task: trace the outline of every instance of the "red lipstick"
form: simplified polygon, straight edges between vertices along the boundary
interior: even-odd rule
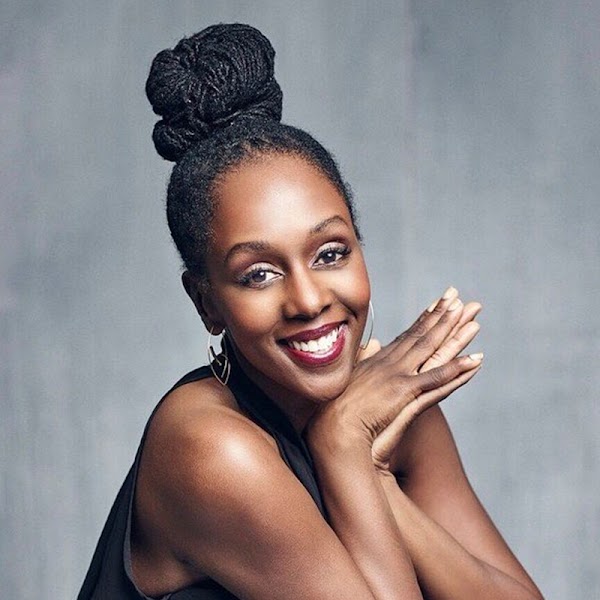
[[[306,330],[292,336],[287,337],[282,341],[287,342],[293,341],[300,342],[305,342],[311,340],[317,339],[321,337],[326,335],[335,329],[341,326],[343,322],[341,320],[340,322],[330,323],[314,329],[310,330]]]
[[[345,343],[345,337],[347,328],[346,323],[340,323],[330,324],[313,330],[305,331],[285,339],[282,345],[286,352],[296,361],[304,365],[313,367],[322,366],[332,363],[342,353]],[[337,337],[331,346],[326,350],[309,351],[292,347],[286,342],[307,342],[311,340],[315,340],[326,335],[336,329],[338,327],[338,332]]]

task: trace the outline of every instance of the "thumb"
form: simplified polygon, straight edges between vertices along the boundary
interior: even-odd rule
[[[380,342],[376,339],[371,339],[365,348],[360,348],[357,358],[357,363],[371,357],[375,354],[380,350],[381,350],[381,346]]]

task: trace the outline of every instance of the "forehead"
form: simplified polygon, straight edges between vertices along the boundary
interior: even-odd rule
[[[237,243],[253,240],[284,241],[303,236],[316,224],[335,215],[342,216],[350,227],[351,223],[350,214],[342,196],[338,190],[320,170],[303,159],[295,156],[273,155],[244,163],[239,167],[227,173],[220,181],[216,191],[217,205],[213,220],[213,249],[220,253]]]

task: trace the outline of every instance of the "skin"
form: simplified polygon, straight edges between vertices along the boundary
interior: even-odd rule
[[[244,371],[277,403],[307,440],[331,523],[325,521],[307,492],[282,460],[274,440],[243,413],[230,391],[211,378],[182,386],[167,396],[152,421],[142,456],[136,489],[132,546],[133,574],[138,587],[150,596],[161,595],[211,576],[242,599],[306,598],[431,599],[485,598],[540,599],[541,595],[499,535],[468,483],[449,429],[437,403],[473,377],[481,366],[481,357],[457,357],[478,332],[479,303],[462,304],[455,289],[419,317],[412,327],[382,349],[376,341],[361,353],[359,345],[367,314],[370,288],[361,249],[341,195],[320,171],[295,156],[269,156],[243,164],[223,177],[216,191],[215,236],[208,256],[210,287],[187,272],[182,279],[207,328],[226,331]],[[282,345],[282,339],[325,324],[343,322],[347,330],[342,353],[330,364],[313,367],[294,360]]]

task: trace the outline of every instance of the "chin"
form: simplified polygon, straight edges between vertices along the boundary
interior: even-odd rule
[[[307,400],[316,404],[323,404],[334,400],[342,394],[346,389],[350,382],[352,370],[352,365],[343,364],[338,364],[338,368],[334,371],[320,374],[319,373],[307,374],[303,377],[297,393]]]
[[[357,350],[354,332],[344,328],[344,332],[334,347],[311,356],[309,352],[291,349],[278,342],[275,346],[268,344],[263,353],[257,353],[257,346],[247,355],[236,346],[236,355],[245,368],[246,373],[269,395],[292,398],[318,405],[332,401],[343,393],[350,382]]]
[[[342,324],[316,341],[311,340],[306,343],[278,343],[278,349],[285,355],[280,370],[281,374],[291,374],[296,383],[291,385],[302,391],[305,398],[318,403],[332,400],[340,395],[346,388],[350,381],[357,351],[354,332],[346,323]]]

